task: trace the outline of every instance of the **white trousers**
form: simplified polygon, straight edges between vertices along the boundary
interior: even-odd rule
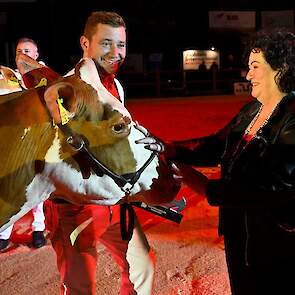
[[[32,209],[33,216],[32,229],[34,231],[44,231],[45,229],[45,218],[43,210],[43,202],[42,202],[36,206],[36,207]],[[13,227],[13,225],[12,225],[0,233],[0,239],[8,239],[10,238]]]

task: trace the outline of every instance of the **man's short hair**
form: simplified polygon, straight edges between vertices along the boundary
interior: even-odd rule
[[[115,12],[103,11],[95,11],[97,12],[92,12],[90,16],[88,17],[84,28],[84,32],[83,35],[89,40],[91,40],[92,36],[96,33],[96,30],[97,24],[104,24],[109,25],[113,27],[122,27],[126,28],[126,25],[123,19],[119,14]]]
[[[32,39],[31,38],[23,37],[24,38],[20,38],[17,42],[17,45],[21,43],[23,43],[28,42],[34,44],[38,49],[38,46],[36,42]]]

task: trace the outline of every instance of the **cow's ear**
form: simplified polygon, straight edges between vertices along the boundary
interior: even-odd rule
[[[59,106],[58,99],[62,99],[65,103],[65,106],[67,101],[71,101],[74,97],[75,93],[73,86],[69,83],[65,82],[59,82],[50,86],[45,90],[44,94],[44,98],[48,109],[55,123],[58,124],[63,123],[63,119],[61,115],[61,111]],[[71,113],[71,116],[75,115]]]
[[[0,72],[4,79],[8,85],[12,85],[14,84],[19,85],[19,80],[16,75],[14,71],[13,70],[9,68],[4,66],[0,66]]]
[[[23,75],[28,72],[33,70],[36,69],[44,67],[45,66],[39,63],[35,60],[29,56],[25,54],[21,53],[17,53],[15,61],[18,69],[21,75]]]

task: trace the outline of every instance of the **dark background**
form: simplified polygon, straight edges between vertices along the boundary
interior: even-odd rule
[[[210,30],[208,24],[208,10],[253,10],[257,12],[256,29],[260,28],[260,10],[293,10],[295,6],[295,1],[253,0],[232,0],[174,1],[152,0],[83,0],[74,0],[70,1],[62,0],[38,0],[26,3],[9,1],[5,2],[0,0],[0,63],[14,68],[14,58],[15,44],[18,38],[25,36],[33,38],[40,46],[40,58],[57,71],[63,74],[69,70],[79,59],[82,52],[80,48],[79,41],[86,18],[94,10],[113,10],[122,15],[127,24],[128,48],[128,53],[142,53],[144,58],[146,71],[150,70],[148,58],[150,53],[162,53],[163,57],[161,65],[161,71],[175,71],[180,69],[182,61],[182,50],[191,48],[206,49],[213,45],[220,51],[221,67],[224,61],[224,57],[230,52],[235,54],[237,68],[242,66],[241,56],[243,49],[243,39],[250,32],[221,32]]]

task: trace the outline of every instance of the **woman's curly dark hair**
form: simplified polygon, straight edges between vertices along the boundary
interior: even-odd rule
[[[247,46],[245,53],[249,57],[250,52],[262,52],[266,62],[270,65],[273,70],[277,70],[279,71],[275,79],[280,91],[287,93],[295,90],[295,34],[291,32],[284,29],[275,29],[277,30],[267,31],[263,30],[257,32],[250,40]]]

